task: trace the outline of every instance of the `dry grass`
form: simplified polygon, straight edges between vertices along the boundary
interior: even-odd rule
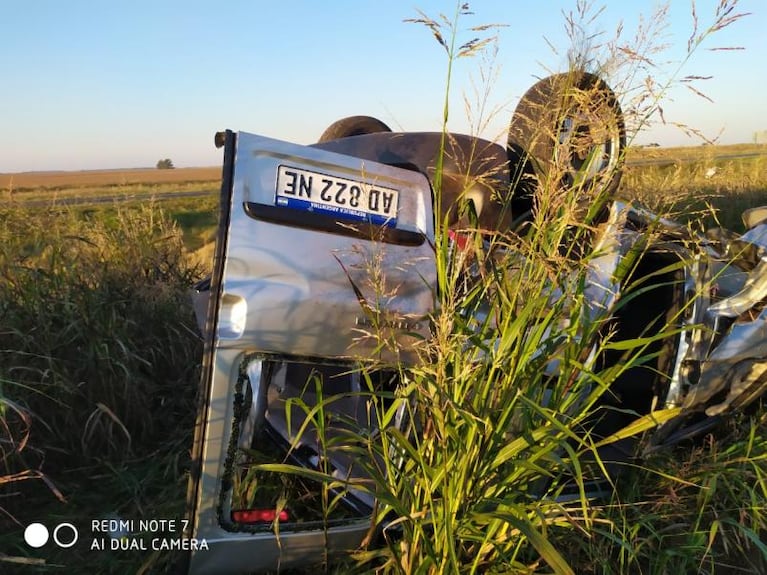
[[[738,232],[744,231],[740,213],[749,208],[767,204],[767,146],[747,145],[731,146],[704,146],[689,148],[647,148],[629,151],[629,162],[622,179],[620,195],[625,199],[633,200],[658,213],[663,213],[684,222],[698,220],[702,227],[720,226]]]
[[[192,193],[199,195],[206,192],[214,192],[220,188],[220,168],[183,168],[169,169],[106,170],[73,172],[34,172],[14,174],[0,174],[0,205],[11,208],[65,204],[71,203],[84,204],[110,203],[110,201],[158,200],[174,199],[175,194]]]

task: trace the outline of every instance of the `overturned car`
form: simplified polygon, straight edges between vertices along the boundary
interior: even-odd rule
[[[394,396],[403,371],[420,360],[414,342],[430,340],[431,318],[441,289],[435,247],[439,227],[450,228],[450,253],[459,258],[469,227],[479,231],[479,238],[508,232],[523,236],[540,208],[537,191],[542,182],[554,178],[562,190],[577,186],[587,193],[578,206],[591,227],[588,236],[592,253],[585,274],[585,309],[608,324],[613,341],[641,338],[647,342],[644,364],[625,371],[612,382],[609,397],[619,416],[600,431],[604,436],[660,408],[671,414],[651,432],[650,450],[706,432],[724,416],[760,398],[767,378],[767,331],[763,306],[767,290],[767,210],[755,209],[743,215],[748,231],[737,237],[723,233],[696,236],[685,227],[615,199],[625,144],[625,130],[618,102],[604,82],[588,73],[545,77],[523,97],[512,120],[507,147],[469,136],[434,133],[395,133],[377,119],[358,115],[336,122],[310,147],[241,132],[217,133],[217,143],[225,149],[219,226],[212,278],[197,286],[196,307],[206,346],[188,506],[191,538],[207,541],[207,549],[190,554],[190,573],[244,572],[311,563],[328,551],[353,549],[369,536],[374,495],[353,485],[366,472],[351,452],[339,450],[326,462],[317,450],[321,432],[313,416],[325,397],[341,398],[326,406],[340,429],[351,426],[374,435],[380,422],[366,400],[359,365],[376,359],[375,386]],[[275,492],[257,482],[242,460],[268,454],[312,471],[322,465],[323,472],[349,481],[339,515],[328,522],[305,517]],[[617,273],[631,258],[632,277],[650,278],[650,286],[621,301],[628,276]],[[359,334],[374,328],[385,332],[389,347]],[[618,352],[594,359],[605,364],[621,362]],[[382,278],[377,286],[368,280],[378,272]],[[552,129],[541,137],[541,124]],[[556,362],[545,367],[555,373]]]

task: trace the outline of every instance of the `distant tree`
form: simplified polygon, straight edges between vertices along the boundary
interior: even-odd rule
[[[171,159],[167,158],[166,159],[162,159],[157,162],[156,167],[158,169],[174,169],[174,165]]]

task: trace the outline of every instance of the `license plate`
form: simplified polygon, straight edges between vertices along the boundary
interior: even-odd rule
[[[278,170],[275,203],[278,206],[334,216],[344,220],[361,221],[392,227],[396,226],[399,190],[361,181],[353,180],[284,165],[279,165]]]

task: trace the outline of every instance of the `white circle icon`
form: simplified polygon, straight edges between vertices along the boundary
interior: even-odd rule
[[[24,532],[24,539],[27,544],[28,545],[33,548],[39,548],[46,544],[49,538],[49,533],[47,528],[42,523],[31,523],[26,528]]]
[[[53,540],[58,546],[65,549],[74,546],[77,541],[79,536],[78,531],[72,523],[61,523],[53,530]],[[60,532],[63,528],[67,528],[71,533],[71,539],[67,538],[62,541],[60,538]]]

